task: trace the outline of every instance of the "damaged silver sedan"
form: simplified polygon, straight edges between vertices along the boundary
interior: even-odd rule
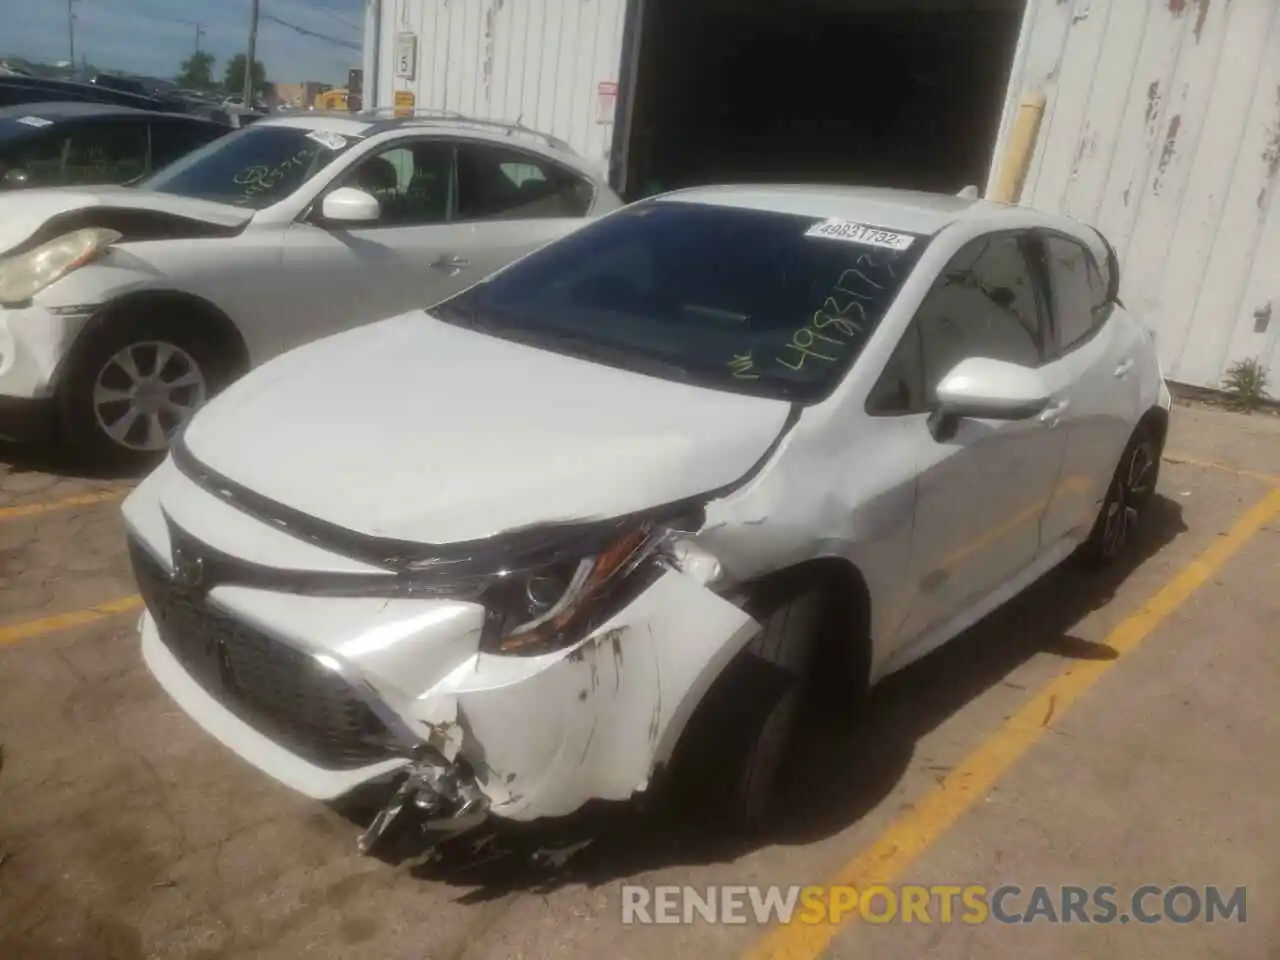
[[[719,822],[749,828],[765,821],[798,708],[815,673],[840,676],[850,697],[950,639],[1074,553],[1106,561],[1122,552],[1154,488],[1171,404],[1151,334],[1118,303],[1118,267],[1105,238],[1075,221],[964,198],[844,188],[721,187],[677,192],[627,207],[519,261],[445,302],[290,351],[235,384],[196,416],[167,459],[125,502],[133,564],[147,607],[140,626],[144,660],[163,687],[209,733],[270,776],[316,799],[335,800],[377,784],[386,802],[360,843],[370,850],[393,823],[409,817],[443,839],[492,825],[567,817],[594,800],[627,801],[698,769]]]

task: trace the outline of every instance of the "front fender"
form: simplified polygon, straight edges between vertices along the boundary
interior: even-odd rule
[[[655,767],[668,759],[700,700],[728,663],[761,627],[755,620],[684,572],[668,571],[623,611],[584,640],[566,650],[542,656],[522,658],[477,654],[463,663],[418,702],[416,712],[423,718],[455,715],[462,737],[460,753],[470,762],[496,816],[521,821],[571,814],[590,799],[622,801],[647,788]]]

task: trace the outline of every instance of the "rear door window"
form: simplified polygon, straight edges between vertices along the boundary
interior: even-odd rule
[[[1100,325],[1105,316],[1106,286],[1092,257],[1086,248],[1080,244],[1062,237],[1051,236],[1044,239],[1045,256],[1052,294],[1054,324],[1058,351],[1064,353],[1074,348],[1090,336]]]
[[[458,144],[458,219],[463,220],[490,220],[580,218],[587,215],[595,190],[588,180],[551,162],[520,150],[486,144],[463,142]]]

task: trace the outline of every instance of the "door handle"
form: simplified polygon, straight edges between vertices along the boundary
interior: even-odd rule
[[[1044,409],[1040,414],[1038,418],[1040,422],[1055,425],[1063,412],[1069,407],[1069,400],[1063,399],[1054,402]]]
[[[1114,376],[1118,378],[1122,378],[1126,377],[1134,366],[1134,362],[1131,358],[1125,360],[1116,367],[1114,371]]]
[[[463,270],[467,268],[471,265],[469,260],[453,255],[442,255],[429,265],[431,269],[439,270],[446,273],[450,276],[455,276]]]

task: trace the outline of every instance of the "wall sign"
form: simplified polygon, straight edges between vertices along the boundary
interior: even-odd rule
[[[603,81],[597,84],[597,123],[606,124],[614,122],[618,92],[618,83],[613,81]]]
[[[400,33],[397,37],[395,77],[405,79],[413,79],[416,71],[417,55],[417,38],[415,33]]]
[[[403,90],[395,91],[394,114],[397,116],[412,116],[416,101],[414,92]]]

